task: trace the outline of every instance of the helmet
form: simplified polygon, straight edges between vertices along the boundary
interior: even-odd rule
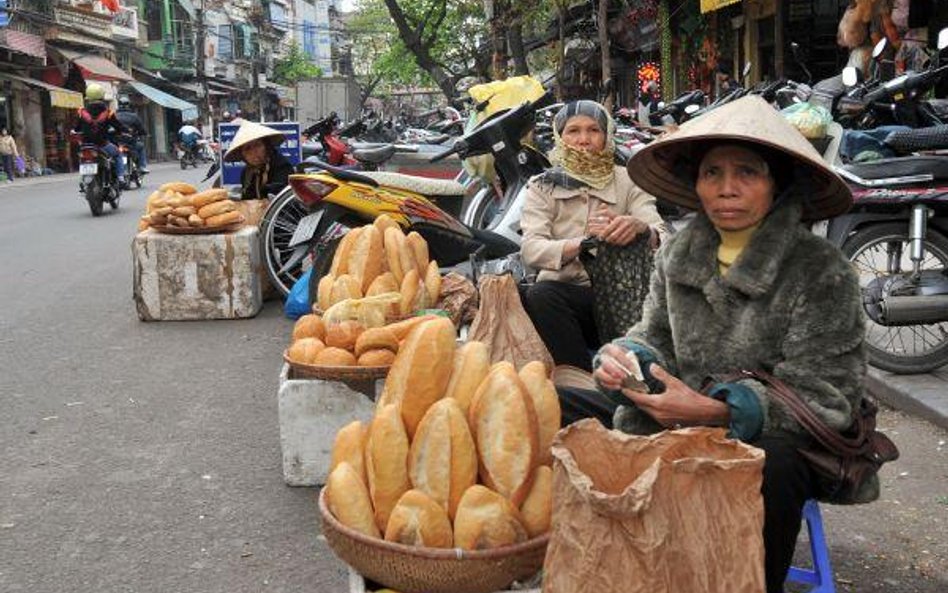
[[[130,100],[128,96],[127,95],[123,95],[118,98],[118,104],[120,108],[126,108],[130,107]]]
[[[90,83],[86,85],[85,98],[90,101],[102,101],[105,97],[105,90],[100,84],[96,83]]]
[[[222,114],[222,120],[223,118],[226,122],[227,121],[231,120],[233,116],[232,115],[230,111],[224,111]]]

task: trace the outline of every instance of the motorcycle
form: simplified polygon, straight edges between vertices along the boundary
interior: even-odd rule
[[[113,165],[110,156],[98,146],[93,144],[81,144],[78,151],[80,182],[80,193],[83,193],[93,215],[97,217],[103,213],[104,203],[108,202],[113,210],[118,209],[121,192],[121,188]]]
[[[386,212],[407,229],[416,230],[428,241],[432,257],[443,266],[451,266],[466,260],[475,252],[489,259],[502,258],[519,250],[519,210],[516,198],[534,171],[538,173],[550,165],[542,154],[520,144],[520,140],[532,124],[536,110],[551,98],[546,95],[539,100],[496,115],[431,159],[434,163],[455,155],[461,158],[493,153],[498,176],[506,188],[499,204],[486,192],[474,197],[463,216],[466,187],[459,182],[382,172],[358,172],[316,162],[304,162],[301,168],[322,170],[290,176],[290,187],[271,201],[261,223],[261,238],[266,267],[272,283],[285,295],[302,274],[307,262],[317,279],[327,271],[339,239],[353,226],[364,224]]]
[[[179,162],[182,170],[186,170],[188,166],[194,167],[198,167],[199,153],[200,147],[199,143],[195,143],[188,146],[180,146],[180,155]]]
[[[135,139],[129,136],[122,136],[117,144],[120,152],[119,158],[123,159],[125,167],[126,175],[125,183],[121,186],[124,191],[132,188],[132,183],[137,188],[142,188],[144,177],[146,173],[142,172],[134,147]]]

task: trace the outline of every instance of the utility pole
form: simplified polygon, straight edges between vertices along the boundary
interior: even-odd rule
[[[196,69],[202,93],[202,118],[207,125],[210,125],[211,108],[206,76],[205,39],[205,0],[201,0],[201,6],[196,11],[197,20],[196,49],[197,60],[196,63]]]

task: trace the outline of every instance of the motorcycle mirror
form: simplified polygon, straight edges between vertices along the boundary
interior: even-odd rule
[[[842,74],[842,81],[845,86],[849,88],[856,86],[858,83],[858,72],[856,67],[848,66],[843,69]]]
[[[938,51],[948,48],[948,27],[941,29],[938,35],[937,45]]]
[[[684,110],[686,114],[690,115],[700,110],[699,106],[695,104],[690,104],[686,106]]]
[[[658,109],[664,109],[664,108],[666,105],[664,101],[660,101],[657,105]]]
[[[883,37],[874,47],[871,54],[873,59],[878,59],[887,47],[888,42],[886,37]]]
[[[752,62],[746,62],[742,72],[742,79],[747,77],[751,71],[752,66]]]
[[[801,61],[800,54],[800,45],[794,41],[790,43],[791,51],[792,55],[796,61]]]

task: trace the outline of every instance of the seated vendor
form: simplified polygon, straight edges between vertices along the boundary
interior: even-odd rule
[[[255,122],[243,121],[223,159],[229,162],[244,161],[246,165],[241,175],[242,199],[246,200],[259,199],[266,199],[281,192],[288,184],[288,177],[293,171],[292,164],[276,149],[284,140],[283,134],[276,130]]]

